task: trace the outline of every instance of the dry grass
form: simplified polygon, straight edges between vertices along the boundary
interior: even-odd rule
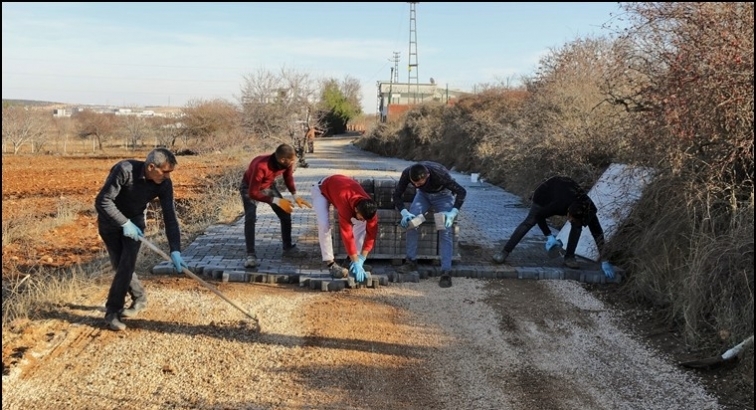
[[[77,201],[62,198],[58,200],[56,211],[53,215],[38,217],[34,210],[29,210],[25,213],[17,217],[9,219],[3,218],[2,225],[2,246],[6,246],[14,243],[28,243],[42,236],[42,234],[50,231],[56,228],[70,223],[75,220],[78,213],[92,206]]]
[[[112,272],[106,252],[102,252],[93,261],[63,269],[46,268],[41,266],[25,267],[23,274],[8,266],[9,273],[3,283],[3,328],[5,333],[6,326],[33,318],[52,304],[69,303],[81,295],[92,292],[94,287],[109,286],[106,279]],[[183,167],[195,162],[208,162],[212,164],[203,183],[197,190],[202,194],[175,201],[182,234],[182,244],[189,244],[210,225],[218,223],[232,223],[242,215],[242,205],[238,189],[242,176],[253,156],[273,151],[274,143],[259,143],[254,153],[238,147],[209,154],[201,160],[186,161],[178,158]],[[73,221],[78,212],[92,209],[92,205],[61,199],[54,215],[36,219],[30,214],[2,222],[3,246],[13,243],[33,246],[40,234]],[[167,249],[167,240],[164,234],[164,226],[158,203],[148,205],[147,229],[145,233],[156,246]],[[156,264],[162,261],[160,256],[143,246],[140,251],[137,262],[137,271],[147,272]]]

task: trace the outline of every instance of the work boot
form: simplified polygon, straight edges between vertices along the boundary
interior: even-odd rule
[[[408,274],[406,273],[416,272],[418,269],[417,262],[414,260],[410,260],[408,259],[403,265],[396,269],[397,273]]]
[[[509,252],[505,251],[501,251],[501,252],[494,254],[492,258],[494,263],[499,264],[503,264],[506,260],[509,254]]]
[[[348,275],[348,270],[337,263],[333,262],[329,267],[329,272],[331,276],[332,277],[338,279],[346,278]]]
[[[296,245],[292,245],[292,247],[287,249],[283,249],[282,256],[288,258],[303,258],[307,256],[306,252],[302,251],[299,250]]]
[[[450,274],[451,273],[447,271],[443,271],[440,277],[439,282],[439,286],[443,288],[447,288],[452,286],[452,280]]]
[[[147,301],[145,297],[135,299],[130,306],[130,307],[122,310],[120,316],[128,318],[131,317],[135,317],[138,313],[147,307]]]
[[[126,329],[126,325],[122,322],[120,316],[118,312],[108,312],[105,317],[105,322],[109,329],[116,331],[122,331]]]
[[[573,269],[579,269],[580,266],[574,256],[572,257],[566,257],[564,260],[563,265],[566,267]]]
[[[253,254],[252,254],[247,256],[244,265],[245,268],[255,268],[257,265],[257,260],[255,255]]]

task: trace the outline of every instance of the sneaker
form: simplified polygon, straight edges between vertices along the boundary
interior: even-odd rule
[[[112,313],[107,313],[105,317],[105,321],[109,329],[116,331],[122,331],[126,329],[126,325],[121,321],[120,315],[116,312],[110,312]]]
[[[255,255],[248,255],[244,264],[244,267],[247,268],[254,268],[257,266],[257,262],[256,257]]]
[[[501,264],[505,262],[509,254],[510,253],[506,251],[502,251],[502,252],[494,254],[492,258],[495,264]]]
[[[306,252],[300,251],[295,244],[291,248],[285,249],[283,250],[282,255],[283,257],[292,258],[303,258],[307,256]]]
[[[439,280],[439,286],[443,288],[447,288],[452,286],[452,280],[450,275],[449,272],[442,272],[442,273]]]
[[[413,260],[407,260],[403,265],[398,268],[397,267],[397,272],[405,274],[407,273],[416,272],[418,269],[417,262]]]
[[[138,298],[134,301],[133,301],[129,308],[123,309],[120,314],[121,317],[135,317],[138,313],[146,308],[147,302],[146,298]]]
[[[348,270],[337,263],[334,262],[334,263],[329,266],[329,272],[331,276],[331,277],[339,279],[346,278],[348,275]]]
[[[575,258],[574,257],[570,257],[564,259],[563,265],[569,268],[574,269],[579,269],[579,264]]]

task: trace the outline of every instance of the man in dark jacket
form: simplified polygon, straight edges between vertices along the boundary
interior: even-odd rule
[[[164,148],[156,148],[147,155],[146,161],[132,160],[120,161],[112,167],[108,176],[95,201],[95,207],[98,217],[98,231],[106,246],[111,263],[116,272],[108,294],[105,319],[108,327],[117,331],[124,330],[127,326],[120,320],[124,317],[132,317],[147,306],[146,294],[134,271],[145,224],[144,212],[148,203],[155,198],[159,198],[174,268],[179,272],[186,266],[180,254],[180,232],[174,206],[173,186],[170,176],[177,164],[174,154]],[[127,292],[131,296],[132,302],[130,308],[124,309],[125,299]]]
[[[562,247],[561,243],[551,232],[546,219],[554,215],[567,216],[571,226],[563,262],[566,267],[578,269],[579,265],[575,258],[575,251],[584,226],[588,227],[595,241],[600,254],[604,251],[604,237],[603,230],[597,216],[597,208],[586,192],[577,182],[570,178],[561,176],[554,176],[541,183],[535,190],[531,198],[532,204],[526,219],[519,225],[506,243],[502,251],[494,255],[493,259],[495,263],[504,263],[509,255],[524,236],[537,224],[547,239],[545,247],[550,254],[558,255]],[[602,268],[607,277],[614,277],[613,269],[608,262],[604,262]]]
[[[452,286],[450,274],[453,254],[453,241],[451,229],[454,220],[458,214],[466,196],[466,190],[452,178],[448,170],[441,164],[429,161],[421,161],[405,169],[402,173],[393,193],[393,202],[396,209],[400,211],[402,216],[401,225],[406,228],[411,220],[417,215],[422,215],[431,208],[437,213],[443,214],[446,229],[439,231],[439,251],[441,258],[441,269],[442,273],[439,282],[440,287],[448,287]],[[416,259],[419,235],[417,229],[407,229],[407,246],[406,263],[397,270],[403,273],[410,272],[417,269]],[[405,191],[411,182],[416,188],[416,193],[409,210],[404,208],[403,196]]]
[[[296,160],[296,155],[293,147],[288,144],[280,144],[274,153],[255,157],[250,163],[242,179],[240,186],[240,195],[242,199],[245,215],[244,229],[247,255],[244,267],[251,268],[257,267],[257,262],[255,250],[255,231],[257,204],[261,202],[269,204],[280,220],[283,246],[283,257],[301,257],[305,254],[298,250],[291,237],[292,227],[291,213],[293,209],[292,202],[284,198],[276,186],[275,181],[277,177],[282,176],[285,184],[292,195],[295,203],[300,207],[312,207],[308,202],[298,196],[293,177],[294,164]]]

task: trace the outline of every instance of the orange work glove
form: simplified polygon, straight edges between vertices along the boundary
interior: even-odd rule
[[[274,197],[273,198],[273,204],[277,205],[279,207],[283,210],[288,213],[292,213],[293,209],[292,203],[288,200],[282,198]]]
[[[300,197],[296,195],[293,195],[294,200],[297,205],[301,208],[307,207],[308,208],[312,208],[312,205],[308,202]]]

